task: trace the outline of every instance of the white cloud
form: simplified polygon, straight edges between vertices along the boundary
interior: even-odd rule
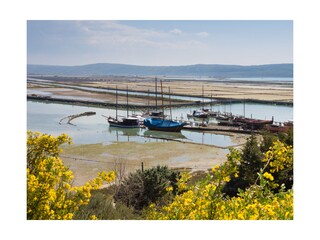
[[[180,29],[174,28],[174,29],[169,32],[171,33],[179,35],[183,33],[182,32]]]
[[[188,39],[173,38],[172,34],[177,35],[181,35],[184,33],[179,29],[175,28],[168,32],[161,31],[157,31],[152,29],[138,28],[122,24],[118,22],[112,21],[82,21],[78,23],[78,27],[85,33],[86,37],[84,41],[89,45],[102,49],[108,48],[108,49],[121,46],[123,48],[132,48],[147,47],[165,49],[183,49],[193,47],[204,47],[202,43],[196,40]]]
[[[194,35],[196,35],[202,37],[207,37],[209,34],[206,32],[199,32]]]
[[[125,44],[129,45],[140,44],[145,44],[152,45],[166,38],[168,34],[163,32],[146,29],[137,28],[125,25],[117,22],[111,21],[83,21],[79,23],[79,26],[86,35],[86,40],[87,44],[94,45],[108,46],[113,45]]]

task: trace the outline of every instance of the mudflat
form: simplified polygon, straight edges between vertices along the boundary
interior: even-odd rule
[[[213,98],[218,99],[236,99],[241,100],[245,99],[282,102],[291,103],[293,102],[293,86],[292,82],[287,82],[245,81],[226,81],[228,82],[218,81],[183,80],[175,81],[171,80],[163,82],[162,87],[163,93],[168,93],[170,88],[170,93],[173,95],[183,95]],[[85,81],[59,81],[59,83],[68,84],[70,87],[75,86],[84,86],[115,89],[116,87],[120,90],[126,90],[128,86],[129,91],[155,92],[155,81],[148,79],[135,79],[133,80],[129,78],[120,79],[116,78],[98,79],[93,78]],[[37,90],[63,97],[65,96],[72,97],[86,97],[93,100],[109,102],[115,102],[114,94],[110,93],[105,93],[82,91],[64,87],[49,87],[34,83],[28,83],[27,87],[31,90]],[[140,96],[137,92],[137,96],[130,96],[129,100],[130,104],[136,105],[147,104],[146,96]],[[126,103],[126,97],[122,95],[119,95],[119,103]],[[150,106],[154,104],[155,99],[150,97],[149,102]],[[160,98],[161,87],[158,82],[158,88],[159,96]],[[164,104],[168,104],[166,101]]]
[[[63,151],[61,157],[64,162],[73,172],[75,176],[74,183],[76,185],[84,184],[87,180],[92,179],[97,176],[98,172],[103,171],[118,170],[122,165],[126,173],[131,172],[137,169],[141,169],[142,162],[145,169],[158,165],[165,165],[171,168],[182,169],[186,168],[191,171],[204,170],[211,168],[217,164],[221,164],[226,160],[226,156],[228,149],[205,145],[169,141],[165,142],[148,142],[144,143],[130,142],[115,142],[107,145],[103,144],[69,145],[63,147]],[[236,134],[232,136],[234,144],[243,144],[248,136],[243,134]]]

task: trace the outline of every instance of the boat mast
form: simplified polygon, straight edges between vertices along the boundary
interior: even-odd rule
[[[202,85],[202,105],[203,103],[202,108],[203,110],[204,108],[204,85]]]
[[[212,88],[211,90],[211,96],[210,101],[211,99],[210,106],[212,112]]]
[[[117,88],[117,84],[116,87],[116,120],[118,120],[118,111],[117,107],[118,103],[118,99]]]
[[[169,89],[169,99],[170,113],[170,120],[172,120],[172,114],[171,101],[171,97],[170,86]]]
[[[245,117],[245,97],[244,99],[244,119]]]
[[[157,79],[155,76],[155,98],[156,110],[157,112]]]
[[[163,89],[162,80],[160,80],[161,87],[161,91],[162,103],[163,119],[164,119],[164,102],[163,93]]]
[[[149,107],[149,99],[150,95],[150,91],[148,88],[148,92],[147,105],[147,110],[148,114],[150,110]]]
[[[128,103],[128,84],[127,87],[127,119],[129,115],[128,112],[128,106],[129,108]]]

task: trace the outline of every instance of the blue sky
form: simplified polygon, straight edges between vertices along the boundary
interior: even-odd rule
[[[205,21],[201,20],[171,21],[167,20],[153,21],[142,21],[138,20],[122,21],[43,21],[33,20],[27,22],[27,59],[29,64],[70,65],[79,65],[95,63],[115,63],[158,66],[201,64],[225,64],[248,65],[283,63],[293,63],[293,21],[282,20],[278,21],[269,20],[261,21],[227,21],[219,20]]]

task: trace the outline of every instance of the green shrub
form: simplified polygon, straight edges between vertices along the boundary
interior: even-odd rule
[[[119,202],[116,203],[113,198],[114,190],[104,189],[100,189],[102,190],[93,191],[88,205],[80,207],[80,209],[75,213],[74,219],[81,220],[89,220],[94,215],[100,220],[118,220],[116,219],[123,220],[140,219],[140,216],[134,213],[134,209],[130,208],[123,204]]]
[[[180,173],[169,169],[167,166],[157,166],[143,171],[139,170],[131,174],[122,181],[115,195],[115,200],[124,204],[129,207],[133,207],[138,213],[145,207],[152,203],[158,202],[161,206],[161,202],[165,203],[167,194],[166,188],[172,187],[172,193],[175,194],[177,190],[177,178],[179,178]]]

